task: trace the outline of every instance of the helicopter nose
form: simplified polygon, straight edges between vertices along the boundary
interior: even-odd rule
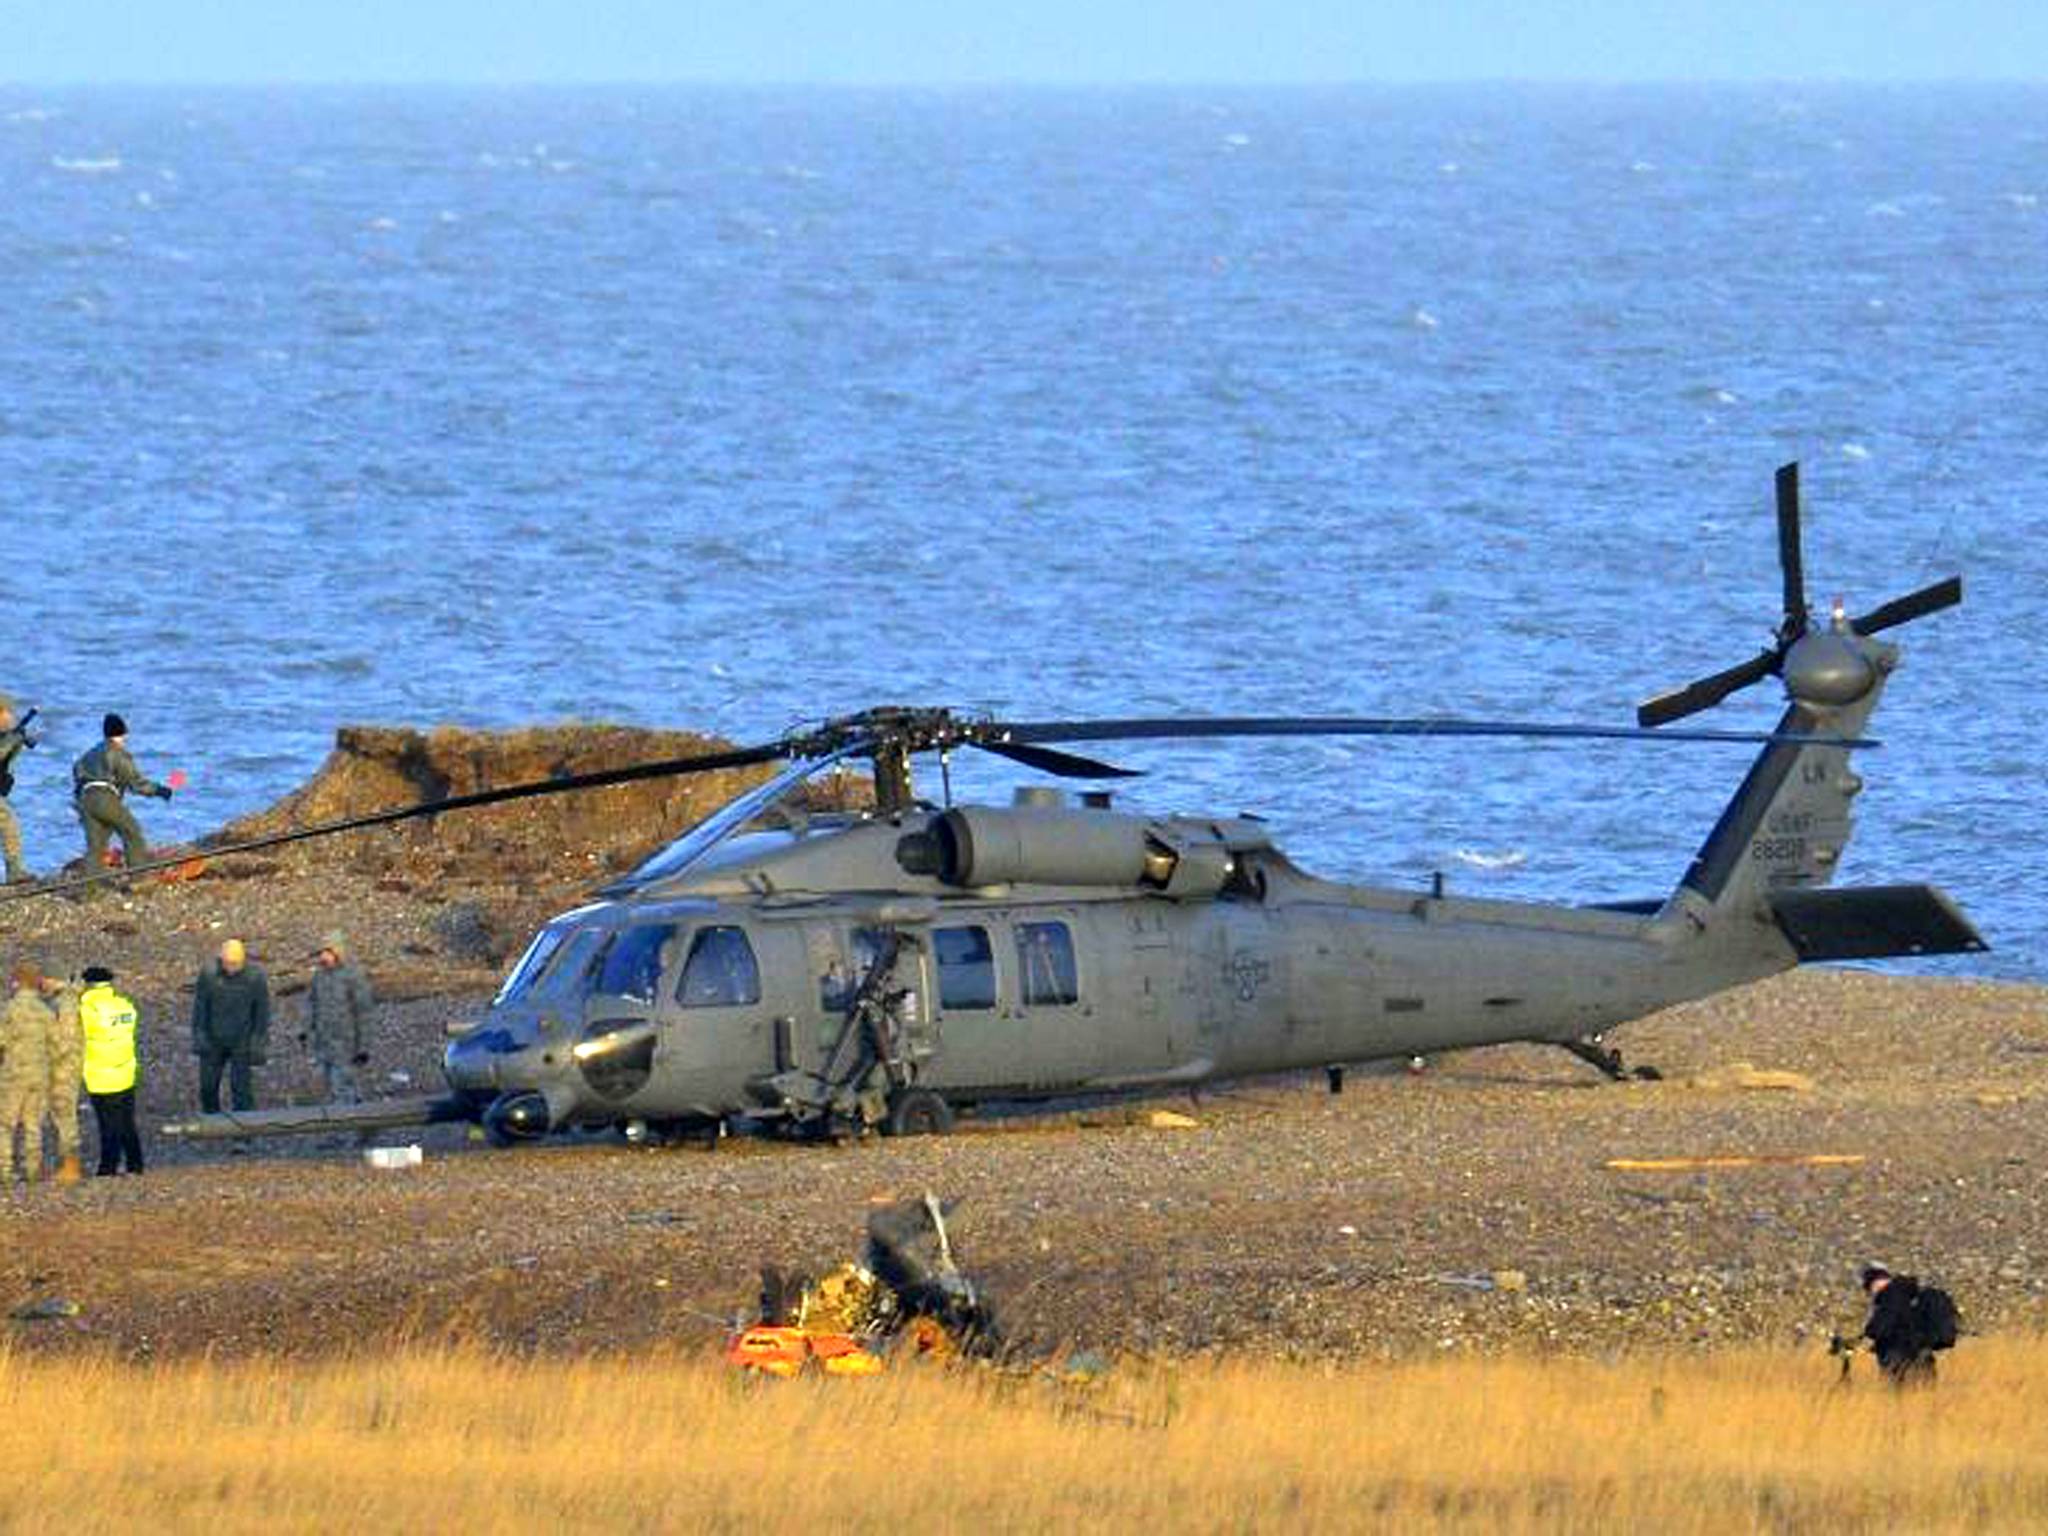
[[[465,1092],[487,1091],[501,1086],[500,1064],[505,1055],[520,1048],[508,1030],[500,1028],[483,1028],[473,1030],[449,1042],[444,1049],[443,1070],[450,1087]]]
[[[502,1026],[491,1026],[472,1031],[450,1042],[444,1050],[443,1069],[451,1087],[468,1093],[540,1088],[561,1070],[554,1045]]]

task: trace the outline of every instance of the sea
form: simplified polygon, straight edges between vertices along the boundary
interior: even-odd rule
[[[1966,604],[1894,632],[1905,656],[1876,721],[1844,882],[1933,881],[1977,920],[1993,952],[1917,968],[2038,979],[2048,964],[2041,780],[2048,663],[2048,88],[2012,86],[1491,87],[1378,88],[0,88],[0,687],[42,714],[14,796],[39,868],[77,852],[66,767],[117,709],[145,770],[188,777],[175,803],[141,807],[154,837],[189,838],[279,797],[315,771],[344,722],[502,727],[575,718],[701,730],[751,742],[874,703],[943,703],[1006,717],[1342,713],[1628,724],[1639,699],[1754,654],[1780,618],[1772,471],[1802,462],[1811,602],[1858,611],[1956,571]],[[1327,876],[1567,902],[1656,897],[1676,883],[1755,750],[1724,745],[1379,739],[1104,747],[1147,775],[1118,791],[1130,808],[1264,815],[1298,863]],[[1767,682],[1694,723],[1767,728],[1782,702]],[[958,763],[956,793],[1007,797],[1013,769]]]

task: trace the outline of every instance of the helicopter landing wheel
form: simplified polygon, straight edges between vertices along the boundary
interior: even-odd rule
[[[885,1128],[890,1136],[945,1135],[954,1128],[954,1116],[952,1110],[941,1096],[930,1090],[904,1087],[891,1095]]]

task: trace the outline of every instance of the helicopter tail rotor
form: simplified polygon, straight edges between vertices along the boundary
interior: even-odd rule
[[[1645,728],[1661,727],[1714,706],[1737,691],[1770,676],[1781,677],[1794,701],[1827,705],[1848,702],[1869,686],[1872,660],[1854,641],[1955,605],[1962,600],[1961,578],[1952,576],[1887,603],[1855,620],[1837,614],[1829,630],[1814,631],[1806,598],[1803,561],[1798,464],[1780,466],[1775,477],[1777,523],[1784,609],[1773,644],[1749,659],[1649,699],[1637,708],[1638,723]]]

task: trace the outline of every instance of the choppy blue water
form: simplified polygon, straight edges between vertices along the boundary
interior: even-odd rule
[[[1627,721],[1638,698],[1752,653],[1777,619],[1771,469],[1805,460],[1812,597],[1863,607],[1958,569],[1968,605],[1907,630],[1844,879],[1934,879],[1958,895],[1999,949],[1982,971],[2038,975],[2045,959],[2037,724],[2048,674],[2048,90],[1787,88],[1215,91],[0,91],[0,685],[43,706],[51,734],[16,794],[39,863],[74,851],[61,770],[115,706],[147,768],[194,780],[154,827],[192,835],[302,780],[343,721],[514,723],[576,715],[759,735],[878,701],[944,701],[1027,715],[1338,710]],[[1147,806],[1269,813],[1301,861],[1322,872],[1593,900],[1668,890],[1743,771],[1745,750],[1379,743],[1131,750]],[[1713,723],[1768,725],[1778,704],[1767,686],[1719,711]]]

